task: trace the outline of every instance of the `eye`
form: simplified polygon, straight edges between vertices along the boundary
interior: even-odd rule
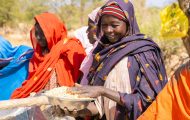
[[[103,28],[107,27],[107,24],[101,24],[102,29]]]
[[[40,36],[38,35],[36,35],[36,39],[39,40],[40,40]]]
[[[112,25],[113,28],[115,28],[119,26],[120,25]]]
[[[37,39],[40,39],[39,33],[36,31],[35,30],[35,35]]]

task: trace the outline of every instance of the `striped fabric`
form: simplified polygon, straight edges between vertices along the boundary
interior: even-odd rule
[[[115,4],[111,4],[111,5],[105,7],[102,11],[102,15],[106,15],[104,14],[108,15],[112,15],[122,20],[126,21],[127,20],[125,14],[124,13],[119,6]]]

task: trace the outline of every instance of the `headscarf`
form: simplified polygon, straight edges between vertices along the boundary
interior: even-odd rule
[[[114,4],[111,4],[103,8],[102,11],[101,16],[106,15],[110,15],[114,16],[119,19],[124,21],[127,22],[127,18],[125,17],[125,13],[123,11],[118,5],[113,3]]]
[[[5,100],[9,99],[13,91],[17,88],[21,86],[23,81],[27,78],[28,72],[28,67],[29,61],[31,58],[33,54],[33,50],[30,47],[22,45],[15,47],[12,46],[11,43],[4,39],[4,38],[0,36],[0,75],[0,100]]]
[[[125,16],[130,24],[130,26],[129,30],[131,34],[130,35],[123,38],[119,41],[106,47],[105,47],[100,44],[99,44],[93,52],[94,56],[94,60],[89,74],[88,77],[92,85],[93,84],[100,85],[104,84],[104,81],[109,72],[119,60],[121,60],[124,56],[129,55],[135,55],[138,60],[146,72],[146,68],[143,67],[144,65],[140,62],[144,62],[144,57],[142,61],[141,58],[139,58],[137,54],[140,53],[150,50],[156,51],[156,53],[158,56],[158,58],[162,58],[160,52],[161,52],[159,47],[149,38],[143,34],[137,34],[139,33],[139,29],[136,20],[134,16],[134,10],[133,6],[130,1],[116,0],[110,0],[106,5],[102,7],[98,14],[99,18],[98,24],[99,23],[100,23],[102,15],[104,15],[105,14],[101,14],[103,10],[104,9],[108,6],[113,5],[118,5],[123,11],[126,15],[127,16]],[[164,66],[156,66],[159,68],[158,70],[161,75],[162,73],[164,77],[165,75],[164,70],[165,72],[165,70]],[[158,79],[153,77],[158,77],[159,79],[160,74],[156,74],[159,76],[150,76],[147,74],[150,78],[155,80]],[[159,64],[163,64],[162,60],[153,59]],[[104,41],[106,38],[103,36],[100,41]],[[160,88],[156,88],[155,92],[158,92]],[[154,86],[155,84],[156,83],[152,82]]]
[[[100,9],[100,7],[97,7],[97,8],[93,10],[89,15],[88,13],[88,18],[92,20],[94,22],[95,22],[96,16],[98,12]]]
[[[76,81],[77,81],[79,74],[79,68],[81,63],[85,56],[85,52],[79,40],[75,38],[67,38],[67,31],[64,25],[54,14],[48,13],[43,13],[36,16],[35,17],[36,22],[38,22],[46,38],[48,46],[49,51],[50,51],[47,55],[43,56],[41,51],[41,47],[37,44],[36,39],[34,33],[34,27],[31,31],[31,35],[30,33],[31,40],[34,50],[34,55],[30,61],[29,68],[29,75],[27,80],[23,83],[22,87],[18,89],[13,93],[12,98],[20,98],[27,97],[32,92],[38,92],[43,89],[50,79],[51,76],[54,70],[55,70],[57,77],[58,82],[60,86],[73,86]]]
[[[100,32],[100,20],[102,15],[103,15],[102,13],[103,9],[107,7],[107,6],[114,5],[118,5],[120,9],[124,12],[125,16],[126,17],[128,21],[130,26],[129,27],[129,31],[130,29],[129,34],[131,35],[135,34],[140,33],[140,32],[136,19],[134,11],[134,9],[133,5],[130,1],[126,0],[110,0],[102,7],[101,8],[98,12],[96,18],[96,20],[95,20],[98,26],[98,30],[99,28],[98,32]]]
[[[87,26],[84,26],[74,31],[74,34],[76,38],[80,40],[81,43],[84,48],[87,55],[89,54],[93,47],[93,44],[90,43],[86,32],[88,28]]]

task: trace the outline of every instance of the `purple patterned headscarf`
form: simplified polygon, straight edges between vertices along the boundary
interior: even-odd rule
[[[134,8],[132,3],[130,1],[126,0],[110,0],[102,7],[101,8],[97,14],[96,18],[96,22],[98,25],[99,26],[100,21],[102,14],[102,10],[106,7],[112,4],[116,4],[122,9],[125,14],[125,15],[128,20],[130,27],[129,26],[130,31],[129,34],[131,35],[135,34],[140,33],[140,32],[136,19],[134,12]]]

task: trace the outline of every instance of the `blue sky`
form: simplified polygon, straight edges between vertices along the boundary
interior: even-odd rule
[[[177,2],[177,0],[146,0],[146,6],[149,7],[158,7],[162,8],[174,2]]]

